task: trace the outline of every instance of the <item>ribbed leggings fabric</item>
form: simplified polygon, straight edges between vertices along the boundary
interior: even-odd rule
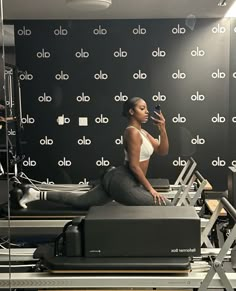
[[[155,204],[152,196],[136,179],[131,172],[128,167],[124,166],[120,166],[107,172],[102,179],[100,184],[99,184],[87,192],[85,193],[80,193],[80,191],[67,192],[59,191],[47,191],[47,200],[72,205],[72,206],[82,210],[86,210],[93,206],[103,205],[114,200],[119,203],[124,205],[133,206],[159,206],[158,202]],[[166,205],[171,205],[170,201],[166,199]]]

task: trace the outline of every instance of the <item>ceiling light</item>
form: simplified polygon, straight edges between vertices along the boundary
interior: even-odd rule
[[[233,4],[226,13],[224,17],[236,17],[236,2],[233,3]]]
[[[66,4],[72,8],[83,11],[95,11],[107,9],[112,3],[112,0],[66,0]]]

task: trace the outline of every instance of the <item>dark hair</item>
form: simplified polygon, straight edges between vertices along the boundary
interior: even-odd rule
[[[130,115],[129,111],[130,109],[134,109],[134,108],[136,104],[139,100],[142,100],[142,98],[138,97],[132,97],[132,98],[127,100],[123,105],[123,109],[122,114],[124,117],[129,117]]]

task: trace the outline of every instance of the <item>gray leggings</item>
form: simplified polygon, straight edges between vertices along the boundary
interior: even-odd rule
[[[102,180],[100,184],[95,187],[87,192],[83,194],[75,191],[71,192],[53,191],[54,192],[47,191],[47,200],[58,202],[71,205],[78,208],[82,210],[87,210],[92,206],[103,205],[113,200],[119,203],[124,205],[135,206],[150,206],[159,205],[158,202],[155,205],[153,197],[135,178],[129,169],[125,166],[120,166],[113,169],[106,173]],[[166,199],[166,205],[171,205],[170,201]]]

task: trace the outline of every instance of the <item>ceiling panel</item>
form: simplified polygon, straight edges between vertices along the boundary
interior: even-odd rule
[[[184,18],[189,15],[193,15],[198,18],[218,18],[224,17],[226,12],[235,0],[227,0],[227,6],[221,7],[218,6],[218,2],[223,0],[112,0],[112,6],[106,10],[94,12],[83,12],[66,6],[65,0],[3,0],[4,19],[85,19],[130,19],[153,18]]]

